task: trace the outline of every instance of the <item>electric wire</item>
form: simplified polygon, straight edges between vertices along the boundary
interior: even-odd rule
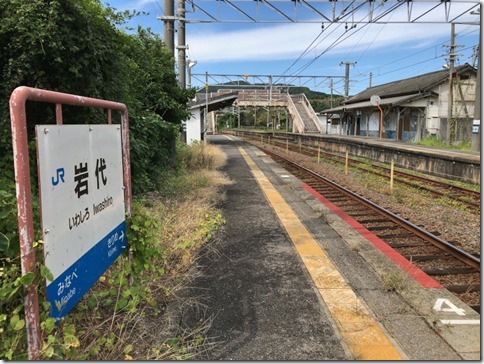
[[[388,62],[384,65],[378,68],[378,70],[384,69],[393,64],[398,63],[406,59],[411,58],[415,58],[416,55],[423,53],[433,48],[444,45],[448,42],[448,40],[441,42],[437,43],[429,47],[419,51],[400,58],[390,62]],[[384,73],[380,73],[373,76],[378,77],[403,70],[408,68],[408,65],[395,69],[389,71]],[[456,39],[473,33],[478,31],[474,29],[474,30],[456,35]],[[441,54],[443,55],[436,56],[432,58],[422,61],[422,63],[432,60],[438,59],[447,56],[447,54]],[[356,74],[352,79],[357,79],[361,76],[368,76],[365,72],[360,74]],[[370,79],[369,77],[365,77],[360,80],[362,82]],[[461,50],[463,51],[467,50],[473,47],[468,47]],[[421,64],[420,62],[415,65]],[[339,79],[336,83],[340,82]]]
[[[387,62],[384,66],[378,68],[385,68],[392,64],[397,63],[405,59],[413,57],[418,54],[422,53],[429,50],[430,49],[440,45],[445,45],[448,41],[448,40],[441,42],[440,42],[433,45],[432,46],[422,50],[406,56],[391,62]],[[468,35],[474,32],[476,32],[476,30],[474,30],[467,33],[460,35],[456,36],[456,40],[457,39],[466,35]]]
[[[157,4],[160,9],[163,16],[164,14],[164,10],[162,6],[160,4],[158,0],[155,0],[156,6]],[[162,26],[161,22],[157,22],[157,23],[161,30],[162,35],[163,33],[163,24]],[[151,5],[154,12],[157,12],[157,10],[154,6],[152,2]]]
[[[437,43],[429,47],[419,51],[400,58],[390,62],[387,62],[384,66],[378,67],[378,71],[393,64],[398,63],[404,60],[409,58],[413,58],[417,55],[425,52],[429,50],[438,46],[445,45],[448,41],[448,40],[441,42]],[[353,82],[363,82],[369,80],[368,73],[361,73],[353,76]],[[456,39],[477,32],[476,28],[469,31],[466,31],[472,26],[469,26],[460,33],[456,35]],[[409,68],[407,64],[406,66],[395,69],[384,73],[380,73],[376,75],[372,75],[376,78],[385,75],[403,70]],[[433,57],[414,64],[415,65],[426,63],[432,60],[438,59],[447,55],[445,54]],[[337,80],[334,85],[336,85],[342,82],[342,80]],[[470,49],[468,47],[462,50],[462,51]],[[365,76],[365,77],[358,80],[361,76]]]
[[[387,22],[380,27],[380,29],[366,48],[356,61],[357,63],[375,41],[387,24]],[[360,43],[364,36],[366,35],[370,28],[368,27],[357,42],[355,43],[344,59],[349,59],[349,57],[351,53]],[[388,20],[392,18],[395,13],[393,10]],[[380,17],[380,14],[377,14],[377,18]],[[384,16],[387,14],[383,15]]]
[[[321,36],[323,32],[330,28],[334,23],[330,23],[326,28],[321,31],[321,32],[316,38],[306,49],[290,67],[286,69],[282,75],[285,75],[289,70],[291,68],[307,53],[313,49],[315,49],[320,43],[326,39],[338,29],[338,28],[343,25],[341,23],[337,23],[336,28],[334,29],[321,40],[311,49],[309,49],[314,42]]]
[[[384,73],[380,73],[374,77],[378,77],[401,71],[409,68],[423,64],[446,56],[445,54],[443,55],[437,56],[427,59],[396,69],[388,71]],[[472,49],[474,46],[474,45],[463,49],[464,50]]]
[[[295,75],[299,75],[319,58],[326,53],[350,37],[370,23],[366,23],[357,30],[353,32],[340,41],[339,41],[343,36],[338,37],[327,49],[322,52],[312,60],[308,62],[297,70]],[[382,15],[378,14],[378,18],[382,18],[392,12],[391,16],[393,16],[393,12],[404,3],[400,3],[395,5],[389,9]],[[378,33],[362,54],[361,53],[358,59],[359,61],[368,50],[374,42],[377,37],[383,30],[383,26]],[[392,64],[399,62],[407,58],[412,57],[416,54],[422,53],[424,50],[411,55],[402,58],[389,63],[382,67],[381,68],[387,67]],[[289,67],[289,69],[293,67],[308,51],[311,46],[316,41],[313,41],[310,46],[309,45],[300,57]],[[403,69],[409,68],[409,66],[405,66],[396,70],[387,72],[386,74],[396,72]],[[477,30],[470,30],[472,31],[462,34],[462,33],[455,37],[461,37],[472,33]],[[428,62],[429,60],[424,60],[424,61],[413,64],[414,66],[420,64]],[[317,47],[321,42],[328,38],[326,37],[315,45],[313,49]],[[351,49],[350,55],[352,51],[357,45],[360,41]],[[434,60],[441,57],[435,57],[430,60]],[[342,82],[341,80],[337,80],[336,84]],[[365,31],[365,35],[368,30],[368,28]],[[376,77],[382,76],[381,74]],[[465,31],[467,28],[463,30]],[[441,44],[446,42],[442,42]],[[436,46],[434,45],[432,48]],[[365,79],[369,79],[368,77]]]
[[[283,73],[280,75],[284,76],[308,51],[309,49],[319,37],[323,34],[324,30],[323,28],[321,31],[311,43],[301,54]]]
[[[346,33],[342,33],[335,41],[317,56],[313,59],[297,70],[295,76],[299,75],[312,64],[323,55],[340,44],[351,36],[363,29],[372,23],[368,22],[351,33],[344,38],[345,39],[340,40]],[[378,17],[381,18],[400,7],[404,3],[397,3],[383,13]],[[351,32],[351,29],[355,29],[352,26],[348,32]]]
[[[324,29],[320,33],[302,53],[281,75],[285,75],[303,56],[313,49],[315,49],[320,43],[326,39],[339,28],[342,24],[342,22],[338,22],[337,28],[333,30],[328,34],[327,34],[325,38],[320,41],[311,49],[310,48],[315,42],[322,34],[326,30],[336,22],[332,22]],[[343,9],[338,17],[338,21],[342,20],[351,16],[354,16],[354,13],[364,4],[361,4],[355,8],[353,7],[351,11],[348,13],[345,12],[352,6],[353,6],[356,0],[354,0]],[[342,16],[342,18],[339,17]]]

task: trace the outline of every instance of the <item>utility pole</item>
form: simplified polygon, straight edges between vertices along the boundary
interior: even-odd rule
[[[268,125],[271,119],[271,111],[272,101],[273,81],[273,77],[271,74],[269,77],[269,104],[267,110],[267,125]],[[274,125],[274,121],[272,121],[272,130],[274,134],[275,127]]]
[[[333,108],[333,80],[331,77],[330,82],[330,108]]]
[[[369,88],[373,87],[372,86],[372,78],[373,74],[374,73],[370,72],[369,77]]]
[[[344,64],[345,66],[345,99],[348,99],[349,95],[349,73],[350,65],[354,65],[358,62],[342,62],[341,61],[340,66]]]
[[[163,20],[164,24],[164,28],[163,34],[164,42],[166,47],[171,53],[174,57],[174,18],[175,20],[174,13],[174,0],[164,0],[164,16],[157,18]]]
[[[449,50],[449,85],[448,98],[447,103],[448,101],[447,120],[447,133],[446,137],[447,141],[447,144],[452,145],[451,130],[451,126],[453,103],[453,75],[454,71],[455,49],[455,24],[451,22],[451,42]]]
[[[180,87],[185,90],[186,86],[186,39],[185,24],[186,26],[185,17],[185,0],[177,0],[177,17],[178,21],[177,22],[178,44],[177,48],[178,52],[178,61],[179,81]]]
[[[472,59],[471,63],[472,67],[476,67],[476,61],[478,60],[478,56],[480,51],[480,45],[473,47],[473,52]]]
[[[254,106],[254,129],[258,128],[257,127],[257,106]]]
[[[481,144],[480,137],[480,114],[481,102],[480,79],[481,74],[480,67],[480,61],[478,56],[477,61],[477,71],[476,86],[475,99],[474,116],[472,132],[471,141],[471,151],[478,152],[480,151],[480,142]]]
[[[206,133],[208,117],[209,110],[208,93],[209,86],[208,81],[208,73],[206,70],[206,74],[205,82],[206,80],[205,87],[205,111],[204,115],[205,114],[202,125],[203,129],[202,134],[203,132],[203,144],[206,145],[207,143],[206,137]]]
[[[240,106],[237,106],[238,110],[238,118],[237,127],[240,129],[241,122],[240,117],[241,115],[240,110]]]

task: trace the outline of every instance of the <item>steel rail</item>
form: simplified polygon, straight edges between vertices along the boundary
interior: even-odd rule
[[[476,200],[476,199],[480,200],[480,192],[453,185],[401,171],[394,170],[394,175],[400,177],[395,179],[395,180],[412,187],[421,189],[438,196],[443,196],[461,203],[467,206],[474,211],[480,211],[480,201],[478,202],[463,199],[466,197]],[[370,167],[375,169],[374,171],[356,166],[353,168],[382,177],[388,178],[390,177],[383,173],[379,173],[376,171],[388,172],[389,168],[382,166],[376,165],[372,163]],[[344,163],[345,157],[325,151],[321,151],[320,153],[330,157],[333,160],[339,163]],[[313,145],[302,144],[302,148],[315,154],[313,156],[317,155],[317,150]],[[435,187],[435,189],[415,184],[418,182],[423,182]],[[356,164],[359,163],[358,159],[350,158],[348,162]],[[450,192],[462,195],[455,197],[448,194]],[[285,147],[280,141],[278,147]],[[445,191],[446,192],[439,191],[438,188]],[[293,150],[297,149],[294,145]]]
[[[440,238],[391,212],[358,194],[335,182],[317,173],[298,163],[292,161],[272,151],[258,147],[266,153],[277,157],[318,179],[321,180],[345,194],[376,211],[395,223],[399,225],[424,240],[443,250],[476,270],[480,271],[480,259]]]

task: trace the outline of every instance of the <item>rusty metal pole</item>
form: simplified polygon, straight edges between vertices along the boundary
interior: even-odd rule
[[[393,158],[391,162],[390,177],[390,187],[391,191],[393,191],[394,185],[394,162]]]
[[[33,247],[34,236],[33,221],[32,198],[31,192],[27,129],[25,103],[26,100],[25,93],[17,89],[11,94],[10,103],[10,108],[12,132],[12,138],[15,172],[16,192],[18,212],[17,213],[20,247],[22,276],[31,273],[36,276],[36,268],[35,251]],[[40,323],[38,307],[38,296],[36,288],[36,281],[31,285],[26,287],[24,299],[25,315],[28,345],[28,354],[29,360],[38,360],[41,347],[41,338]]]
[[[383,120],[383,111],[379,104],[377,106],[380,112],[379,127],[379,139],[382,139]]]

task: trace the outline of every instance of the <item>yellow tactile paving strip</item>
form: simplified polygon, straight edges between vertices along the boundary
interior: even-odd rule
[[[240,152],[244,158],[294,244],[312,279],[328,308],[343,338],[356,360],[400,360],[404,359],[397,349],[359,299],[321,247],[302,223],[294,212],[243,148],[239,147]]]

